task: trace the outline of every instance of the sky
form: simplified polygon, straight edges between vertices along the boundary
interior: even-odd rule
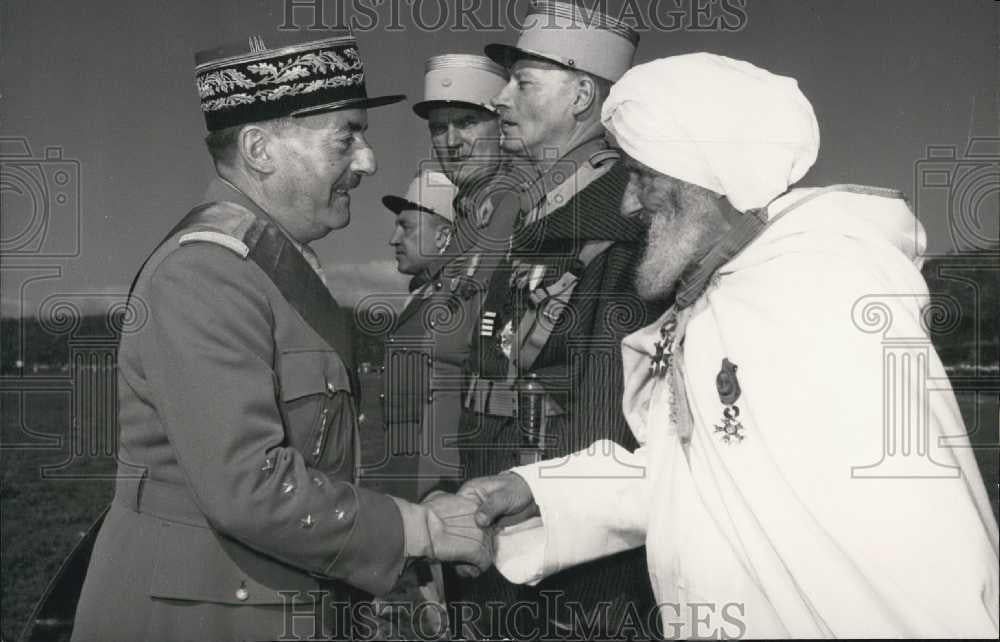
[[[203,144],[205,130],[193,79],[193,52],[286,28],[320,26],[313,8],[289,9],[293,0],[151,0],[69,2],[49,0],[6,0],[0,8],[0,110],[2,314],[32,315],[64,302],[84,309],[101,308],[125,293],[135,272],[159,239],[198,201],[214,172]],[[998,127],[1000,3],[983,0],[950,3],[921,0],[822,2],[807,0],[603,0],[612,15],[628,11],[643,23],[636,62],[692,51],[710,51],[750,61],[769,70],[794,77],[813,104],[822,130],[819,159],[800,186],[851,182],[899,188],[912,198],[934,254],[974,249],[997,238],[1000,185],[1000,131]],[[352,23],[366,67],[368,94],[406,93],[409,101],[369,112],[370,137],[380,169],[352,194],[352,225],[314,243],[339,301],[350,305],[367,292],[403,290],[406,280],[395,273],[388,245],[392,218],[379,202],[382,195],[403,192],[417,165],[430,155],[426,126],[409,108],[421,98],[424,60],[439,53],[479,53],[490,42],[514,43],[529,0],[318,0],[326,25]],[[993,137],[970,151],[971,138]]]

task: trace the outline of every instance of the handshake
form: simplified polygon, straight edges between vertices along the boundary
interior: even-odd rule
[[[504,473],[499,475],[474,479],[465,483],[456,494],[441,492],[433,493],[420,505],[425,511],[427,541],[422,548],[421,555],[430,559],[457,564],[456,573],[466,577],[475,577],[492,565],[494,558],[494,536],[496,529],[515,524],[539,514],[529,486],[521,477],[513,473]]]

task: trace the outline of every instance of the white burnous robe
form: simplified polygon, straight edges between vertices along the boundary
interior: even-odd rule
[[[514,469],[530,485],[542,516],[497,534],[497,568],[513,582],[532,583],[572,565],[645,544],[665,637],[998,637],[998,531],[953,392],[924,327],[927,290],[918,268],[925,233],[901,198],[833,190],[808,201],[772,224],[742,252],[720,269],[700,298],[680,315],[683,338],[665,377],[649,371],[662,320],[627,337],[623,343],[625,375],[624,409],[640,447],[634,454],[607,441],[571,456]],[[723,440],[723,404],[716,381],[724,358],[735,365],[741,393],[736,402],[743,439]],[[767,208],[776,213],[812,192],[797,188]]]

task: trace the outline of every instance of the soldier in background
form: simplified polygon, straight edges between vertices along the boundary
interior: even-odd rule
[[[509,236],[511,222],[476,218],[475,205],[501,164],[499,128],[491,100],[508,81],[506,69],[482,55],[442,54],[426,60],[424,100],[413,105],[414,114],[428,122],[433,158],[422,164],[405,197],[387,196],[382,201],[396,216],[391,242],[400,272],[412,275],[410,294],[386,339],[383,400],[387,444],[382,462],[366,469],[366,478],[399,495],[417,501],[437,486],[457,490],[461,475],[459,456],[455,442],[465,381],[463,368],[469,354],[470,340],[490,263],[482,260],[481,239]],[[416,564],[385,599],[378,628],[381,637],[395,639],[414,638],[417,625],[423,634],[443,635],[446,622],[432,621],[438,610],[419,606],[425,602],[444,603],[444,576],[451,572],[436,565]]]
[[[498,126],[490,101],[508,80],[506,70],[486,57],[466,54],[444,54],[427,59],[424,100],[413,105],[414,113],[428,121],[434,160],[423,164],[405,199],[386,197],[385,205],[397,215],[396,224],[420,223],[407,233],[399,226],[391,239],[400,272],[413,275],[410,298],[387,338],[385,385],[386,418],[390,428],[404,423],[421,427],[422,455],[399,463],[393,487],[417,499],[443,480],[457,481],[461,478],[458,451],[454,443],[460,412],[464,365],[469,354],[471,336],[486,274],[476,242],[481,226],[462,212],[461,204],[474,202],[472,195],[489,182],[501,162]],[[492,222],[502,228],[495,234],[506,238],[511,225]],[[407,202],[419,204],[422,210],[398,209]],[[400,472],[411,473],[409,484]],[[433,210],[438,218],[429,217],[427,210]],[[443,202],[449,194],[453,202]]]
[[[470,361],[470,382],[460,430],[463,469],[468,478],[495,474],[523,462],[566,455],[603,438],[636,447],[621,410],[621,339],[657,316],[636,296],[633,281],[647,231],[640,221],[621,217],[619,205],[629,177],[606,142],[599,115],[611,85],[630,67],[639,36],[632,28],[596,11],[584,12],[568,2],[537,2],[515,47],[490,44],[485,53],[511,70],[511,80],[492,102],[499,113],[504,151],[520,155],[510,160],[505,189],[492,200],[493,216],[516,221],[501,264],[492,274],[476,328]],[[584,618],[590,634],[605,638],[645,636],[644,622],[653,605],[643,549],[637,549],[560,573],[533,587],[511,585],[492,568],[478,578],[462,580],[462,597],[478,604],[483,617],[474,624],[480,636],[525,637],[580,637]]]
[[[398,271],[411,276],[410,294],[397,317],[386,347],[386,376],[384,384],[384,416],[387,441],[384,464],[371,467],[366,477],[383,479],[382,487],[394,495],[416,501],[426,493],[428,485],[436,482],[440,475],[421,475],[437,464],[441,475],[457,475],[457,463],[449,470],[436,461],[432,451],[436,442],[434,429],[441,418],[456,421],[460,411],[458,395],[434,397],[435,381],[456,381],[460,376],[460,367],[437,358],[434,342],[435,329],[446,310],[438,310],[441,301],[433,295],[446,287],[440,275],[443,266],[454,257],[447,252],[452,240],[455,215],[453,205],[457,189],[442,172],[422,171],[411,182],[404,197],[389,195],[383,197],[382,202],[395,216],[393,231],[388,244],[393,247]]]
[[[440,168],[459,189],[456,199],[457,209],[461,217],[470,223],[470,231],[485,227],[489,222],[489,210],[481,208],[483,201],[475,195],[485,188],[499,169],[503,159],[497,115],[491,101],[507,83],[509,76],[504,67],[482,55],[452,53],[433,56],[425,64],[424,100],[413,105],[413,112],[427,121],[434,157]],[[460,250],[467,250],[475,239],[463,231]],[[497,237],[504,237],[510,232],[499,230]]]

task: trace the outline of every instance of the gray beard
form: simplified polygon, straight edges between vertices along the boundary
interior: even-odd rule
[[[685,268],[695,259],[703,254],[717,238],[718,233],[709,225],[705,211],[694,211],[685,207],[684,213],[669,215],[661,212],[653,215],[648,233],[646,248],[637,271],[636,286],[638,295],[646,301],[656,301],[668,298],[677,286],[677,282]]]

